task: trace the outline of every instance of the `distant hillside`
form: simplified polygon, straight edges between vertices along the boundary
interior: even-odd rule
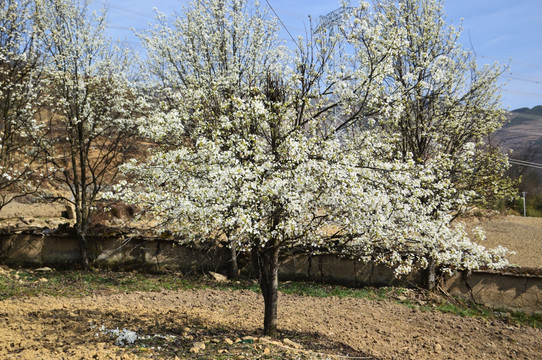
[[[504,152],[508,152],[512,149],[511,159],[515,159],[525,161],[542,164],[542,105],[531,109],[527,108],[522,108],[514,110],[509,113],[509,117],[510,121],[500,130],[496,134],[497,142]],[[517,179],[521,174],[522,180],[520,187],[520,191],[526,191],[531,196],[540,196],[542,193],[542,169],[531,167],[524,167],[514,164],[510,170],[510,175]]]
[[[542,105],[538,105],[531,109],[526,107],[517,109],[510,112],[511,120],[505,126],[505,128],[513,127],[515,126],[529,124],[532,122],[538,123],[537,122],[542,119]]]
[[[510,149],[517,150],[525,148],[533,144],[540,144],[542,147],[542,105],[531,108],[520,108],[509,112],[510,121],[500,130],[496,134],[497,138],[501,141],[501,145],[505,150]]]

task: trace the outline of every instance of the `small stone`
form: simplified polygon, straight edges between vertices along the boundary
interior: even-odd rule
[[[264,355],[269,355],[270,353],[270,348],[268,347],[266,347],[263,352]]]
[[[188,350],[192,353],[199,353],[200,349],[195,347],[192,347]]]
[[[53,272],[54,270],[52,268],[48,267],[43,267],[35,269],[36,272]]]
[[[39,282],[45,283],[48,282],[48,279],[46,278],[41,278],[40,277]]]
[[[228,280],[226,276],[215,272],[210,271],[209,274],[215,281],[220,282],[226,282]]]
[[[201,350],[205,350],[206,348],[206,346],[204,342],[196,342],[192,344],[193,348],[197,348]]]
[[[303,347],[302,345],[291,340],[286,338],[286,339],[283,340],[283,343],[288,346],[292,347],[296,349],[301,349]]]
[[[279,341],[273,340],[267,337],[261,337],[260,339],[259,337],[259,342],[262,343],[272,345],[282,346],[282,343]]]
[[[191,341],[189,340],[193,340],[195,338],[191,335],[188,335],[184,336],[185,339]]]
[[[191,331],[192,330],[188,327],[184,327],[182,331],[187,333]]]
[[[438,343],[437,342],[434,346],[434,350],[438,353],[440,353],[442,350],[442,346]]]
[[[250,340],[254,342],[257,342],[258,340],[258,338],[257,337],[249,336],[245,336],[241,339],[243,340],[247,340],[251,341]]]
[[[215,343],[219,343],[220,341],[220,340],[216,338],[212,338],[211,341],[211,342]]]
[[[407,297],[402,295],[401,296],[397,296],[397,300],[402,301],[406,301],[407,299]]]
[[[219,349],[218,352],[219,354],[226,353],[229,351],[226,349]]]
[[[228,345],[232,345],[233,343],[233,341],[231,339],[227,338],[225,338],[223,342]]]

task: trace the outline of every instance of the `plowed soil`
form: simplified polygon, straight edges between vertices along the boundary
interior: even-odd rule
[[[13,298],[0,303],[0,359],[131,359],[142,358],[165,359],[197,358],[206,359],[267,359],[352,358],[375,359],[542,359],[542,330],[521,326],[512,326],[498,320],[487,320],[413,309],[388,301],[376,301],[348,298],[316,298],[282,294],[279,299],[279,326],[282,337],[288,336],[310,351],[294,350],[287,352],[277,346],[267,345],[256,339],[242,346],[262,349],[259,353],[235,351],[234,345],[222,343],[225,335],[261,337],[263,302],[260,295],[247,290],[235,291],[211,290],[207,289],[153,293],[105,294],[81,298],[51,297]],[[144,347],[139,340],[131,345],[117,345],[115,336],[107,335],[107,330],[116,328],[134,331],[140,336],[159,335],[170,340],[161,347]],[[207,345],[205,350],[188,352],[193,341],[200,341]]]
[[[465,219],[468,228],[479,226],[486,232],[487,239],[479,244],[488,248],[492,248],[501,245],[516,253],[509,256],[509,260],[510,264],[531,268],[542,268],[542,218],[534,217],[506,216],[495,216],[488,218],[469,218]]]

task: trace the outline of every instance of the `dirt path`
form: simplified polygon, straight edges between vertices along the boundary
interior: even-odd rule
[[[124,328],[135,331],[139,335],[152,335],[157,333],[190,340],[207,342],[208,346],[202,353],[189,355],[198,358],[209,358],[217,354],[212,346],[211,334],[220,334],[225,331],[245,335],[261,336],[261,317],[263,306],[261,296],[250,291],[191,290],[174,292],[97,295],[83,298],[41,297],[6,300],[0,303],[0,359],[95,359],[175,358],[175,353],[134,346],[115,346],[115,337],[106,334],[107,329]],[[318,298],[281,295],[279,301],[279,326],[282,332],[300,342],[314,341],[335,350],[345,349],[346,353],[364,354],[381,359],[542,359],[542,331],[527,327],[510,326],[503,323],[411,309],[391,302],[341,298]],[[277,358],[267,348],[261,358]],[[177,350],[190,342],[172,341]],[[297,358],[312,358],[301,354]]]

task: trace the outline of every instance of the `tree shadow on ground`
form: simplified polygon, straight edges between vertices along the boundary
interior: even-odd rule
[[[272,359],[276,358],[291,359],[311,359],[345,357],[369,359],[377,359],[348,345],[315,332],[279,331],[279,339],[287,338],[301,345],[303,349],[295,349],[280,342],[267,343],[243,338],[247,337],[263,337],[263,331],[243,327],[223,326],[211,323],[202,316],[184,313],[181,309],[158,311],[151,308],[118,310],[104,309],[72,309],[67,308],[42,311],[34,311],[23,315],[17,320],[31,328],[36,323],[36,331],[29,331],[33,343],[48,349],[59,351],[59,343],[68,350],[72,346],[83,346],[91,348],[102,342],[115,347],[119,335],[124,329],[136,333],[138,337],[134,343],[121,345],[126,352],[133,353],[144,350],[149,351],[166,358],[211,358],[217,354],[221,354],[221,358],[229,358],[244,354],[245,358],[258,359]],[[195,342],[204,342],[207,348],[196,353],[190,352]],[[24,349],[15,347],[11,352],[16,353]],[[229,338],[233,343],[226,342]]]

